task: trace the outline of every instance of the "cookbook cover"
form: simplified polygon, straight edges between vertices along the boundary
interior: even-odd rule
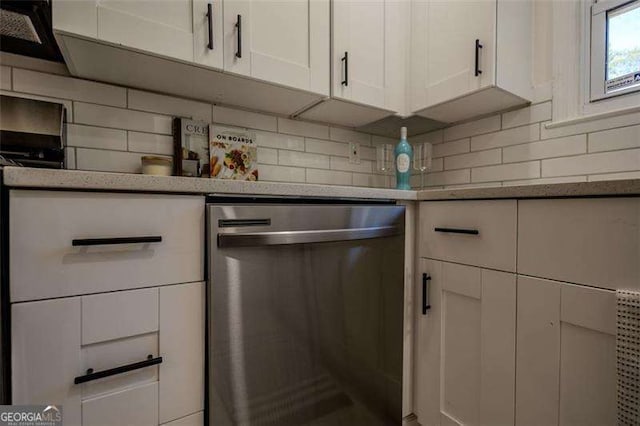
[[[254,181],[258,181],[258,171],[256,138],[255,134],[251,132],[221,131],[216,131],[215,126],[210,126],[209,130],[210,138],[210,146],[209,144],[211,174],[211,178]]]
[[[209,162],[209,123],[181,118],[174,118],[173,124],[174,144],[174,174],[178,176],[201,177],[209,177],[210,173]]]

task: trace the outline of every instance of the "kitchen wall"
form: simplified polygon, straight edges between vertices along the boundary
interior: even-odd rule
[[[640,178],[640,112],[547,129],[546,124],[550,122],[553,102],[548,100],[524,108],[457,125],[428,134],[429,140],[438,142],[434,147],[433,171],[426,176],[427,185],[433,187],[486,186],[589,181],[613,179]]]
[[[66,105],[68,126],[67,151],[70,168],[99,171],[140,173],[140,156],[152,154],[171,157],[173,150],[171,123],[173,115],[214,122],[219,128],[250,129],[257,135],[260,180],[265,181],[387,187],[393,184],[392,179],[375,173],[375,145],[386,139],[347,129],[291,120],[286,118],[238,110],[215,105],[69,77],[65,66],[4,53],[0,57],[0,93],[60,102]],[[349,164],[348,159],[349,142],[358,142],[360,146],[361,164]]]

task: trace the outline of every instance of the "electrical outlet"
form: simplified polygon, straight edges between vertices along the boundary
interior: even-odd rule
[[[349,145],[349,163],[352,164],[360,164],[360,143],[350,142]]]

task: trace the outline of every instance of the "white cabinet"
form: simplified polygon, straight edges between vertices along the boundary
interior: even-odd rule
[[[63,404],[65,425],[107,425],[114,424],[156,425],[201,412],[204,406],[204,283],[191,283],[162,287],[13,304],[11,309],[12,321],[12,391],[14,404]],[[74,383],[75,378],[88,374],[88,369],[98,372],[147,360],[149,356],[153,359],[161,356],[163,362],[79,384]]]
[[[421,271],[431,277],[425,289],[429,292],[431,308],[424,315],[419,305],[417,310],[415,356],[414,408],[420,424],[425,425],[449,424],[453,425],[474,424],[493,424],[500,425],[512,423],[514,414],[516,300],[516,283],[514,274],[483,269],[445,262],[423,259],[420,265]],[[422,300],[423,287],[417,286],[415,300]]]
[[[573,425],[605,425],[616,424],[616,297],[613,291],[527,277],[518,276],[516,411],[516,425],[521,426],[546,424]]]
[[[201,281],[204,277],[204,196],[155,195],[14,190],[10,194],[10,257],[11,301],[16,302],[135,288],[166,284]],[[122,238],[131,239],[129,244],[123,244]],[[156,240],[144,242],[150,236]]]
[[[329,0],[300,0],[278,1],[250,0],[224,0],[224,70],[231,72],[278,84],[325,95],[329,95],[329,46],[330,28]]]
[[[330,94],[330,21],[329,0],[298,0],[288,1],[266,0],[179,0],[165,1],[143,0],[58,0],[53,3],[53,30],[70,72],[75,76],[212,102],[291,116],[317,102]]]
[[[489,0],[469,1],[417,0],[412,2],[411,23],[411,43],[410,62],[411,88],[409,96],[410,110],[421,116],[445,122],[454,122],[524,104],[530,99],[531,79],[531,2],[527,0]]]
[[[331,99],[321,103],[299,115],[301,118],[357,127],[394,114],[404,115],[405,111],[406,54],[409,35],[409,2],[390,0],[375,1],[365,0],[334,0],[332,4]]]

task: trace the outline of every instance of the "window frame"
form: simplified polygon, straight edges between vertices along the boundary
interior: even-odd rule
[[[608,14],[612,11],[631,6],[635,4],[634,8],[640,7],[640,0],[601,0],[592,4],[591,8],[590,37],[589,67],[590,75],[589,94],[588,98],[590,102],[596,102],[601,100],[624,95],[640,91],[640,86],[637,85],[626,88],[608,92],[606,90],[606,77],[608,49]]]

